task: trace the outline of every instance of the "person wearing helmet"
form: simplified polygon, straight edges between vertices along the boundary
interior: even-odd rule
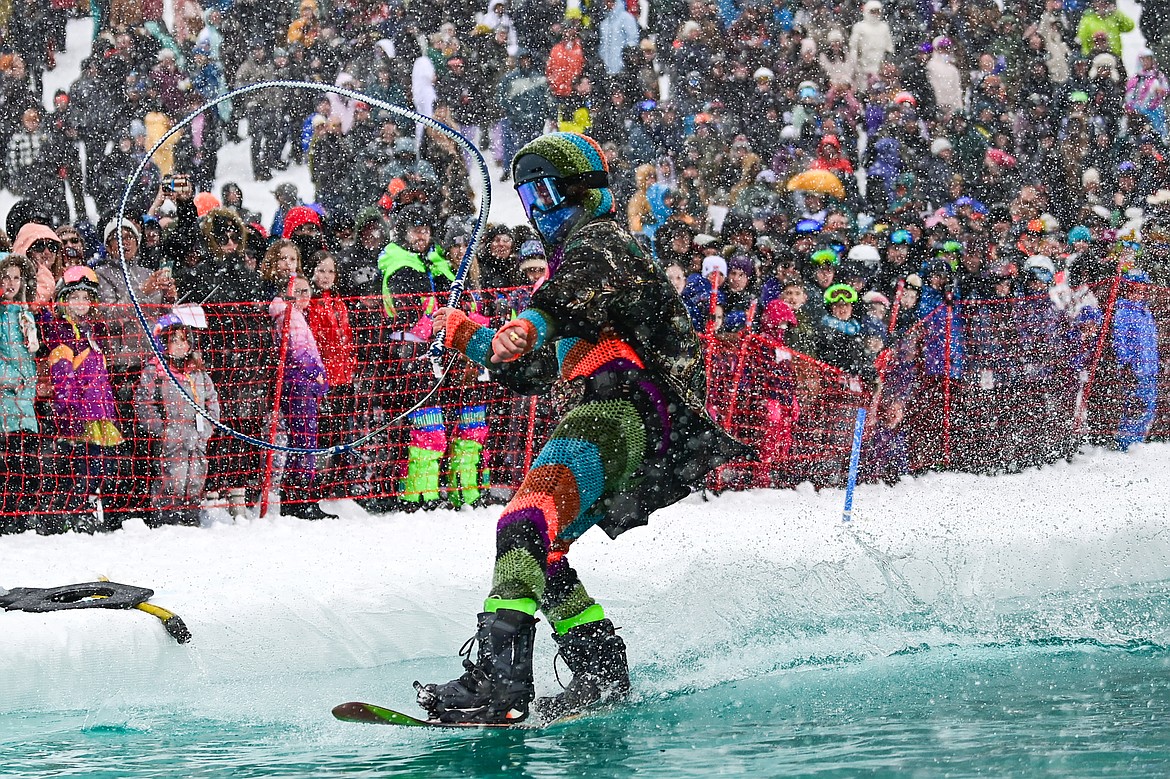
[[[824,291],[822,298],[825,312],[821,318],[817,336],[817,355],[824,362],[855,376],[864,374],[867,368],[862,324],[853,316],[854,306],[858,301],[856,288],[846,284],[834,284]]]
[[[199,526],[199,512],[208,470],[207,448],[214,426],[191,407],[190,400],[195,401],[215,422],[221,419],[218,394],[198,352],[195,331],[174,312],[161,317],[152,328],[152,335],[159,350],[163,352],[171,374],[179,380],[189,396],[185,398],[157,358],[149,360],[136,387],[134,398],[137,417],[149,433],[160,441],[160,478],[154,482],[152,492],[153,516],[147,521],[152,528],[167,524]]]
[[[1055,266],[1051,259],[1045,255],[1037,254],[1028,258],[1024,264],[1025,282],[1025,293],[1032,294],[1046,292],[1055,279]]]
[[[497,381],[523,394],[544,394],[557,378],[576,379],[585,385],[583,398],[560,422],[498,522],[493,583],[478,622],[479,655],[463,676],[445,684],[417,685],[420,704],[431,717],[445,721],[497,723],[524,720],[535,697],[532,666],[536,610],[544,611],[573,679],[562,695],[536,700],[535,709],[547,720],[629,693],[625,645],[601,606],[589,596],[566,556],[572,542],[596,524],[612,537],[648,522],[651,512],[682,499],[713,467],[750,456],[749,449],[720,431],[707,414],[702,348],[678,293],[663,272],[616,221],[603,150],[588,136],[559,132],[543,136],[522,147],[511,165],[515,185],[530,221],[548,249],[549,275],[533,293],[530,307],[498,330],[476,325],[457,309],[442,309],[435,318],[448,346],[491,368]]]
[[[66,488],[56,490],[38,523],[38,532],[44,534],[64,532],[68,528],[87,533],[116,529],[98,520],[105,515],[99,505],[102,485],[111,471],[107,454],[124,440],[116,425],[117,415],[113,390],[107,369],[106,352],[109,343],[103,322],[94,320],[94,309],[99,297],[99,282],[95,272],[86,266],[72,266],[65,270],[55,289],[56,310],[44,309],[39,320],[45,346],[49,351],[48,362],[53,388],[53,416],[48,422],[58,439],[53,466],[56,477],[69,480]]]
[[[806,268],[807,281],[805,285],[806,297],[805,310],[813,322],[818,322],[823,311],[822,304],[824,292],[837,281],[837,270],[840,263],[839,255],[833,250],[828,248],[822,248],[813,252],[809,258]]]
[[[400,390],[405,396],[420,395],[431,380],[431,370],[426,354],[432,327],[431,316],[444,302],[455,272],[444,251],[433,239],[433,214],[423,204],[412,204],[401,208],[393,217],[399,240],[387,244],[378,257],[378,266],[383,275],[383,302],[388,318],[393,360],[400,365]],[[406,461],[406,473],[400,484],[391,485],[403,510],[438,507],[440,500],[440,462],[447,447],[447,433],[441,406],[428,405],[409,413],[410,428],[404,457],[389,458],[396,462]],[[374,510],[390,507],[387,503],[370,503]]]
[[[1042,464],[1052,456],[1062,456],[1072,439],[1068,429],[1069,416],[1060,407],[1072,355],[1068,316],[1055,303],[1049,292],[1054,275],[1054,265],[1046,255],[1033,255],[1026,260],[1022,272],[1022,297],[1013,302],[1013,315],[1017,330],[1013,349],[1022,368],[1014,387],[1020,399],[1014,406],[1006,425],[1012,430],[1013,454],[1008,461],[1019,468]]]
[[[878,269],[870,283],[870,287],[892,298],[896,296],[899,286],[899,282],[903,282],[909,270],[906,266],[909,258],[911,248],[914,243],[914,238],[911,232],[905,229],[900,228],[892,231],[885,249],[884,257],[881,261]]]

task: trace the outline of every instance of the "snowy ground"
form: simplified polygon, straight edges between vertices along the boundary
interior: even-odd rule
[[[1127,455],[1099,450],[1058,466],[998,478],[936,473],[895,486],[863,486],[857,492],[854,522],[841,524],[841,492],[799,490],[728,494],[706,503],[698,495],[655,515],[651,525],[612,541],[594,530],[574,546],[572,558],[591,592],[623,628],[637,673],[666,668],[673,688],[711,683],[705,670],[708,659],[720,655],[717,681],[751,676],[811,657],[882,656],[924,643],[1023,640],[1012,620],[1013,604],[1025,599],[1032,614],[1040,603],[1045,636],[1123,642],[1132,636],[1114,620],[1096,621],[1093,607],[1103,590],[1170,580],[1169,483],[1155,475],[1170,469],[1170,446],[1156,443]],[[142,679],[168,679],[167,685],[329,673],[435,657],[450,657],[469,634],[489,583],[496,509],[373,517],[343,501],[340,520],[312,523],[282,518],[150,531],[137,520],[110,536],[0,537],[0,586],[53,586],[105,577],[155,589],[155,602],[183,616],[195,639],[178,647],[154,618],[140,612],[91,610],[37,614],[0,612],[0,711],[91,708],[142,690]],[[1132,634],[1150,639],[1137,614]]]

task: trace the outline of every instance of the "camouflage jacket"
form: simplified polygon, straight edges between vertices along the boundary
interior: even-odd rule
[[[693,411],[705,414],[706,390],[702,348],[683,303],[662,270],[639,248],[630,235],[611,218],[598,218],[587,223],[573,232],[564,248],[563,255],[548,279],[532,294],[530,306],[543,312],[552,322],[556,339],[577,337],[596,344],[607,330],[628,343],[641,359],[645,367]],[[508,365],[502,371],[492,368],[502,383],[522,392],[541,395],[560,376],[553,342],[536,352]]]

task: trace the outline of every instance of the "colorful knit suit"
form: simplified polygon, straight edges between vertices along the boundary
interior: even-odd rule
[[[691,486],[718,464],[746,455],[744,447],[717,429],[704,410],[705,387],[700,347],[682,302],[665,276],[612,219],[603,215],[576,228],[564,247],[553,252],[549,278],[534,291],[532,305],[517,318],[535,339],[535,346],[520,359],[504,364],[490,363],[493,329],[476,325],[457,311],[448,318],[446,344],[489,368],[498,381],[524,394],[542,394],[559,378],[584,383],[584,399],[560,421],[499,520],[493,586],[484,610],[544,611],[558,633],[605,617],[600,606],[588,595],[565,556],[572,541],[597,524],[613,538],[628,528],[646,523],[651,512],[687,496]]]

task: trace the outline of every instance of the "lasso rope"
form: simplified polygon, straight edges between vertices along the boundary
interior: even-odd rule
[[[332,85],[308,82],[280,80],[263,82],[235,89],[206,103],[179,122],[157,141],[130,177],[121,197],[116,218],[119,225],[123,221],[132,187],[155,154],[169,139],[189,125],[201,114],[227,100],[253,92],[274,88],[308,89],[324,93],[332,93],[358,100],[422,124],[452,139],[477,162],[482,182],[479,210],[468,245],[450,288],[448,306],[457,307],[462,296],[465,280],[478,240],[486,225],[491,201],[491,178],[486,162],[476,145],[455,130],[432,118],[364,94]],[[278,445],[245,434],[211,417],[174,373],[167,361],[160,344],[156,343],[149,323],[139,301],[126,261],[122,230],[117,229],[118,247],[123,276],[140,325],[146,330],[151,348],[169,377],[195,412],[223,433],[256,446],[292,454],[305,455],[329,455],[346,451],[360,446],[429,402],[436,394],[457,357],[453,356],[444,367],[440,365],[444,349],[441,332],[436,334],[428,352],[435,367],[436,383],[417,403],[375,429],[355,440],[326,448],[303,448]]]

